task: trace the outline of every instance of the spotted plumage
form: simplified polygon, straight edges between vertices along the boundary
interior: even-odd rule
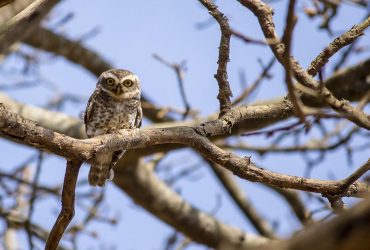
[[[114,133],[121,129],[131,129],[140,127],[142,119],[142,112],[140,100],[141,92],[140,82],[137,76],[129,71],[120,69],[112,69],[102,73],[99,78],[95,90],[89,99],[86,110],[84,119],[85,123],[86,133],[89,138],[109,133]],[[88,178],[90,185],[96,186],[104,186],[106,180],[112,180],[114,175],[113,168],[116,163],[123,154],[125,152],[121,150],[117,152],[96,154],[94,158],[90,160],[91,166]]]

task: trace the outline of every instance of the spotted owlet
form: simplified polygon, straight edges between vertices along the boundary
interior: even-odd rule
[[[112,69],[102,73],[99,78],[95,90],[89,99],[86,110],[84,119],[87,137],[92,137],[109,133],[113,133],[121,129],[131,129],[140,127],[142,119],[142,112],[140,99],[141,93],[140,83],[138,77],[134,74],[127,70],[117,69]],[[114,175],[113,168],[116,163],[125,151],[121,150],[116,152],[96,154],[90,161],[91,166],[88,178],[90,185],[96,186],[104,186],[107,179],[112,180]]]

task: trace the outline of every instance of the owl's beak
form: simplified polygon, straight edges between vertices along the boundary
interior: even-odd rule
[[[122,86],[118,85],[116,89],[116,93],[118,96],[122,94],[123,92]]]

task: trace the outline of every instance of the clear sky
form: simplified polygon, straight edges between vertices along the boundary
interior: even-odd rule
[[[95,27],[99,30],[98,34],[84,41],[86,45],[99,53],[116,67],[128,69],[136,73],[140,77],[144,93],[160,106],[166,106],[182,109],[183,105],[174,72],[152,58],[154,52],[170,62],[179,62],[186,60],[185,90],[192,108],[199,110],[202,115],[213,114],[218,108],[217,94],[218,88],[213,75],[216,71],[219,40],[219,26],[214,23],[203,29],[196,28],[198,23],[210,22],[210,16],[205,8],[195,0],[121,1],[79,1],[65,0],[50,14],[50,21],[44,24],[51,27],[70,11],[74,15],[73,19],[56,30],[72,39],[78,39]],[[113,184],[108,184],[105,203],[100,212],[112,216],[118,215],[119,223],[114,227],[99,223],[94,223],[89,226],[89,230],[98,232],[100,238],[96,241],[88,236],[81,236],[79,243],[80,249],[163,249],[165,238],[171,234],[173,230],[132,202],[130,198],[116,188]],[[222,221],[237,226],[249,232],[255,231],[242,216],[215,179],[206,165],[202,164],[202,160],[187,150],[172,153],[164,160],[163,165],[172,165],[174,174],[187,166],[200,165],[199,169],[191,179],[184,179],[175,183],[174,188],[181,191],[183,197],[197,207],[207,212],[211,212],[221,199],[221,206],[214,215]],[[76,66],[61,58],[41,54],[42,59],[38,71],[45,83],[37,87],[5,92],[19,101],[42,106],[56,94],[48,86],[53,85],[61,92],[81,95],[87,99],[95,87],[96,77],[80,67]],[[232,38],[230,61],[228,68],[230,83],[235,97],[240,93],[239,72],[244,70],[249,84],[257,77],[261,69],[256,59],[260,59],[266,64],[273,55],[268,48],[257,45],[249,45]],[[238,180],[243,189],[258,209],[270,222],[274,221],[279,222],[278,232],[282,235],[288,235],[299,225],[284,202],[261,185]],[[298,1],[299,20],[294,32],[293,53],[304,67],[332,40],[325,31],[316,32],[320,20],[310,21],[302,13],[302,7],[309,4],[305,1]],[[262,35],[256,18],[236,1],[225,0],[217,2],[221,9],[229,18],[232,27],[251,37],[262,39]],[[280,172],[303,176],[305,163],[300,156],[280,155],[265,157],[252,154],[252,159],[264,167]],[[327,154],[327,160],[312,172],[313,177],[327,179],[330,172],[337,178],[343,177],[354,169],[348,166],[344,149]],[[0,139],[0,147],[8,152],[0,157],[0,166],[2,171],[11,171],[36,151]],[[285,92],[284,76],[280,65],[275,64],[273,71],[273,80],[264,82],[253,100],[261,100],[282,96]],[[58,157],[48,156],[44,163],[41,178],[43,184],[55,185],[62,183],[64,172],[64,160]],[[59,208],[59,199],[43,199],[36,205],[34,219],[46,228],[51,228]],[[348,29],[361,20],[365,13],[355,6],[345,5],[333,23],[334,31],[340,33]],[[283,29],[286,12],[286,1],[274,1],[276,29],[281,34]],[[86,104],[67,104],[63,111],[74,116],[79,116]],[[368,154],[360,153],[354,155],[354,167],[358,166],[368,158]],[[264,137],[249,137],[248,141],[256,144],[265,142]],[[20,62],[17,58],[6,61],[6,67],[13,67]],[[80,174],[80,179],[87,179],[88,168],[84,167]],[[84,210],[78,209],[74,222],[78,220]],[[370,41],[368,35],[360,43],[368,45]],[[193,250],[203,248],[195,244],[187,248]],[[352,62],[358,62],[360,57],[352,57]],[[368,51],[361,58],[370,56]],[[330,68],[325,72],[330,75]]]

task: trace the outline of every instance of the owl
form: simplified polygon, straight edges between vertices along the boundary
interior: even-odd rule
[[[136,75],[127,70],[119,69],[111,69],[102,73],[99,78],[95,89],[88,102],[84,118],[86,133],[89,138],[109,133],[114,133],[121,129],[131,129],[140,127],[142,120],[142,112],[140,99],[141,93],[140,81]],[[90,160],[91,166],[88,177],[89,184],[93,186],[104,186],[106,180],[112,180],[114,176],[113,168],[125,151],[121,150],[118,151],[105,153],[98,153]]]

